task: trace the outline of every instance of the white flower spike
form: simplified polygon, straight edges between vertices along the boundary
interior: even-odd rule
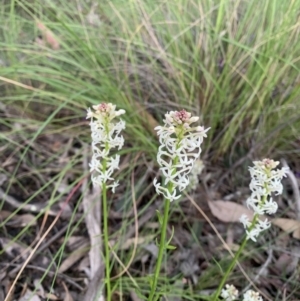
[[[273,214],[277,211],[278,207],[277,203],[273,201],[272,194],[275,193],[275,195],[281,194],[283,190],[283,187],[281,183],[283,177],[285,177],[288,171],[288,168],[284,167],[280,169],[275,169],[280,162],[269,159],[264,159],[261,161],[254,161],[254,167],[249,167],[251,178],[250,188],[252,192],[251,196],[247,200],[247,206],[252,209],[256,215]],[[246,230],[247,239],[252,239],[254,242],[261,232],[265,230],[271,226],[271,223],[266,220],[264,221],[257,220],[255,224],[251,224],[245,215],[242,215],[240,219],[244,226]]]
[[[92,176],[92,181],[94,185],[99,185],[101,186],[109,180],[114,181],[112,175],[114,171],[119,168],[120,155],[110,156],[110,152],[112,148],[121,149],[124,143],[124,138],[120,134],[123,129],[125,129],[125,122],[121,120],[115,123],[113,119],[125,113],[125,110],[116,110],[116,106],[110,103],[103,103],[98,105],[94,105],[92,110],[88,107],[87,114],[87,119],[91,118],[90,127],[91,127],[92,145],[93,156],[89,165],[90,167],[90,171],[94,173]],[[111,183],[113,184],[106,186],[111,188],[114,193],[115,189],[118,185],[118,182]]]
[[[204,129],[202,126],[192,127],[191,124],[198,121],[199,117],[191,117],[191,114],[182,109],[181,111],[172,111],[169,113],[165,114],[164,126],[159,126],[155,128],[159,137],[160,144],[157,156],[157,160],[160,166],[160,169],[164,177],[164,182],[162,186],[155,178],[153,183],[158,194],[161,194],[170,201],[176,200],[181,196],[181,192],[188,186],[190,182],[188,176],[192,169],[195,161],[199,158],[201,151],[201,145],[208,129]]]

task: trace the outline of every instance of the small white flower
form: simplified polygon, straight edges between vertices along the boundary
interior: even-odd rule
[[[166,114],[165,115],[164,126],[157,126],[156,128],[160,144],[157,156],[157,160],[164,178],[164,182],[163,187],[155,178],[153,183],[158,194],[163,194],[165,198],[172,201],[180,197],[180,192],[184,190],[189,184],[189,175],[193,167],[195,160],[199,158],[201,151],[201,145],[208,129],[205,130],[203,127],[191,127],[191,124],[198,121],[199,117],[191,117],[191,114],[183,110],[180,111],[172,111]],[[170,192],[168,187],[170,184],[172,188],[172,192]]]
[[[161,184],[157,182],[157,181],[156,177],[153,182],[154,187],[155,186],[157,194],[162,194],[166,199],[170,200],[171,203],[172,201],[180,198],[181,196],[179,193],[178,195],[175,188],[172,193],[166,188],[161,186]]]
[[[249,220],[248,216],[245,214],[244,214],[240,217],[239,221],[240,219],[240,221],[244,226],[244,228],[246,228],[250,227],[251,223]]]
[[[232,285],[226,284],[225,287],[225,289],[222,289],[221,293],[221,297],[225,299],[224,300],[228,301],[232,301],[237,299],[238,295],[238,290]]]
[[[263,301],[262,297],[259,294],[259,293],[252,290],[248,290],[243,296],[243,301]]]
[[[254,242],[258,241],[256,239],[258,236],[260,232],[261,231],[259,231],[255,228],[253,229],[249,230],[251,231],[246,230],[246,235],[247,239],[250,239],[254,241]]]
[[[263,211],[268,214],[272,214],[276,213],[278,208],[278,204],[274,201],[273,200],[271,196],[270,199],[265,201],[265,202],[262,206]]]
[[[114,181],[116,182],[113,182],[111,185],[107,186],[111,188],[113,193],[115,193],[115,190],[118,185],[119,185],[118,181]]]
[[[267,229],[271,226],[271,222],[266,219],[264,220],[266,221],[258,220],[258,221],[256,225],[257,226],[255,226],[258,231],[263,231]]]
[[[124,146],[124,138],[120,134],[123,129],[125,129],[125,122],[121,120],[115,123],[113,119],[125,113],[125,110],[116,110],[116,106],[110,103],[103,103],[98,105],[94,105],[92,111],[89,107],[87,110],[87,119],[91,119],[90,125],[91,129],[92,145],[93,156],[89,165],[90,167],[90,171],[93,172],[92,177],[92,181],[94,185],[98,185],[102,187],[103,183],[114,180],[112,176],[114,170],[119,169],[120,155],[109,156],[111,149],[116,148],[119,150]],[[115,189],[118,185],[117,181],[112,184],[106,186],[112,188],[112,192],[115,192]]]

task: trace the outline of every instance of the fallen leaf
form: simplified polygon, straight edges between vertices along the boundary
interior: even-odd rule
[[[67,243],[66,243],[68,248],[73,251],[77,249],[87,242],[88,242],[88,239],[86,237],[82,236],[71,236],[70,238],[69,236]],[[63,237],[61,240],[61,243],[63,243],[64,239]]]
[[[32,249],[20,244],[16,242],[6,238],[0,237],[0,242],[4,251],[5,251],[10,257],[15,258],[19,255],[25,260],[27,259],[29,254],[32,250]]]
[[[71,253],[62,263],[58,271],[60,273],[62,273],[69,269],[69,268],[80,260],[89,250],[89,242],[84,242],[84,243],[81,247],[81,248]]]
[[[38,295],[34,294],[33,292],[28,289],[27,289],[26,293],[18,300],[21,301],[41,301],[41,300]]]
[[[0,221],[3,221],[9,217],[12,213],[8,211],[2,210],[0,212]]]
[[[36,291],[39,295],[39,297],[40,295],[43,299],[45,295],[45,291],[42,285],[42,284],[39,279],[35,279],[33,282],[34,285],[36,289]]]
[[[152,255],[152,257],[153,255],[156,259],[158,255],[158,248],[156,244],[152,242],[152,243],[149,244],[143,247],[145,250],[149,251]]]
[[[70,293],[67,287],[63,281],[62,283],[65,290],[65,294],[64,301],[73,301],[73,298]]]
[[[218,200],[219,201],[208,201],[208,204],[211,210],[212,214],[220,220],[224,222],[239,222],[240,217],[244,214],[248,217],[251,222],[252,219],[254,214],[253,211],[241,205],[234,202]]]
[[[295,220],[291,219],[281,218],[277,218],[272,220],[272,223],[280,228],[287,233],[292,233],[293,237],[297,239],[300,239],[300,221]]]
[[[2,286],[0,286],[0,300],[4,300],[5,298],[4,292]]]
[[[7,181],[8,178],[6,174],[1,173],[0,176],[0,186],[2,186],[3,185],[5,181]]]
[[[86,272],[85,273],[90,279],[90,259],[88,255],[86,255],[80,262],[78,266],[77,265],[77,270],[80,271]]]
[[[126,250],[128,249],[136,243],[138,245],[146,243],[153,240],[155,237],[155,235],[150,235],[142,237],[140,236],[136,239],[135,237],[127,239],[122,245],[119,246],[120,250]],[[114,246],[117,242],[115,240],[111,240],[113,241],[110,241],[111,246]]]
[[[34,226],[37,222],[35,216],[31,214],[25,214],[21,215],[14,215],[6,224],[7,226],[19,228],[18,227]]]
[[[2,210],[1,212],[0,210],[0,221],[4,221],[8,218],[10,219],[5,223],[6,226],[15,227],[24,227],[28,225],[32,226],[35,225],[36,225],[36,220],[35,216],[31,214],[15,215],[11,212]],[[10,217],[11,215],[11,218],[8,217]]]
[[[282,272],[287,273],[292,273],[296,270],[298,265],[300,252],[298,247],[292,247],[290,251],[290,254],[284,253],[281,254],[278,259],[275,263],[276,268],[282,273]]]
[[[143,300],[139,298],[137,294],[133,291],[130,291],[130,296],[133,301],[140,301]]]
[[[6,293],[6,299],[7,301],[11,301],[15,300],[14,298],[15,290],[15,286],[12,286],[13,283],[7,278],[1,281],[1,285],[0,287],[4,288],[4,292]],[[4,300],[5,299],[0,299],[0,300]],[[9,292],[10,290],[10,294]]]
[[[45,296],[46,299],[49,300],[47,299],[55,301],[57,300],[61,300],[53,294],[51,293],[46,293]]]

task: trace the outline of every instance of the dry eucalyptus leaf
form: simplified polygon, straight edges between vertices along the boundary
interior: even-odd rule
[[[296,261],[294,256],[284,253],[283,254],[282,253],[276,262],[275,261],[275,266],[279,271],[283,271],[286,273],[290,273],[296,269],[297,268],[298,260]]]
[[[3,292],[3,288],[4,287],[0,286],[0,300],[4,300],[5,299],[4,290]]]
[[[128,249],[136,243],[138,245],[140,245],[148,242],[153,240],[155,237],[155,235],[149,235],[142,237],[140,236],[136,238],[135,237],[127,239],[122,245],[119,246],[120,250],[126,250]],[[110,241],[110,243],[113,247],[115,245],[116,241]]]
[[[31,214],[25,214],[21,215],[15,215],[7,222],[7,226],[19,228],[18,227],[34,226],[37,222],[35,216]]]
[[[67,245],[70,250],[75,250],[77,249],[88,242],[90,241],[85,237],[83,236],[72,236],[68,238]],[[64,238],[60,241],[63,242]]]
[[[39,295],[39,297],[40,295],[43,299],[45,295],[45,291],[42,285],[42,284],[39,279],[35,279],[33,282],[35,288]]]
[[[89,244],[90,243],[86,242],[81,246],[81,248],[71,253],[62,263],[59,269],[59,273],[62,273],[69,269],[69,268],[80,260],[89,250]]]
[[[64,194],[62,195],[68,194],[70,189],[69,190],[69,185],[67,183],[61,182],[57,187],[57,191],[62,194]]]
[[[0,186],[2,186],[3,185],[6,180],[7,182],[7,178],[8,178],[6,174],[1,173],[0,176]]]
[[[7,211],[3,210],[1,210],[0,213],[0,221],[4,221],[6,219],[13,214],[12,213],[12,212]]]
[[[0,271],[0,282],[1,284],[3,280],[7,274],[6,271],[2,271],[4,270]],[[1,301],[1,297],[0,299]]]
[[[4,224],[11,227],[24,227],[28,225],[32,226],[35,225],[36,225],[36,220],[35,216],[31,214],[15,215],[11,212],[7,211],[2,210],[4,211],[0,211],[0,221],[5,221],[8,217],[13,216]]]
[[[91,278],[90,263],[90,258],[88,254],[80,261],[79,265],[78,265],[76,270],[85,272],[86,275],[90,278]]]
[[[67,287],[64,282],[62,282],[65,292],[65,294],[64,301],[73,301],[73,297],[71,295]]]
[[[40,297],[28,289],[27,289],[26,293],[17,301],[41,301]]]
[[[244,214],[248,217],[250,221],[252,220],[253,216],[253,211],[241,205],[234,202],[218,200],[219,201],[208,201],[208,204],[211,210],[212,214],[220,220],[224,222],[239,222],[240,217]]]
[[[272,222],[274,224],[280,228],[284,231],[288,233],[292,233],[293,237],[297,239],[300,239],[300,221],[295,220],[291,219],[281,218],[275,218],[277,219],[273,219]]]
[[[130,291],[130,296],[133,301],[141,301],[141,300],[138,296],[134,291]]]
[[[61,300],[53,294],[51,293],[46,293],[45,296],[46,299],[49,300],[54,300],[52,301]]]
[[[29,254],[32,249],[22,245],[18,243],[6,238],[0,237],[0,242],[4,251],[11,257],[14,258],[20,254],[25,261],[27,259]]]
[[[155,243],[151,243],[145,246],[143,246],[143,248],[151,253],[152,255],[152,257],[153,255],[156,259],[158,255],[158,248],[156,244]]]
[[[46,293],[45,295],[45,299],[48,300],[54,301],[58,300],[62,300],[61,299],[50,293]]]

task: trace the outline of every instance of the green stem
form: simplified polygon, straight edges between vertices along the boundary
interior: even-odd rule
[[[165,202],[164,210],[163,225],[162,223],[160,242],[159,247],[159,251],[155,269],[155,271],[151,287],[151,291],[149,297],[148,296],[148,301],[152,301],[155,295],[159,275],[163,256],[165,248],[165,243],[167,226],[168,218],[169,214],[170,202],[167,198],[163,201]]]
[[[238,259],[240,256],[246,245],[247,241],[247,237],[246,236],[243,240],[243,241],[233,259],[231,262],[230,266],[229,266],[224,275],[213,298],[213,301],[217,301],[221,292],[221,291],[225,284],[227,280],[229,275],[234,268]],[[249,226],[249,230],[250,232],[255,225],[258,217],[258,214],[255,214],[252,222],[250,228]]]
[[[245,246],[247,242],[247,241],[246,237],[245,237],[239,249],[235,255],[230,265],[227,270],[222,279],[214,296],[213,301],[217,301],[221,291],[225,284],[230,273],[235,266],[237,261]]]
[[[158,299],[154,299],[154,298],[156,294],[157,282],[159,277],[161,266],[163,255],[166,248],[165,242],[166,238],[167,224],[169,215],[170,201],[169,199],[165,199],[164,202],[164,212],[163,223],[161,229],[161,233],[158,256],[156,264],[154,276],[153,275],[151,286],[151,290],[148,299],[148,301],[154,301]],[[182,130],[178,135],[178,140],[176,145],[176,149],[178,149],[182,140],[184,133]],[[168,187],[168,191],[172,194],[174,187],[173,183],[169,182]],[[178,156],[176,156],[172,165],[175,166],[177,165],[179,159]],[[172,171],[173,176],[176,172],[176,168],[175,167]]]
[[[108,223],[107,192],[106,184],[104,183],[103,182],[102,189],[102,194],[103,214],[103,223],[104,239],[104,243],[105,253],[104,255],[106,271],[105,270],[106,294],[106,300],[111,300],[111,294],[110,273],[110,263],[109,244]]]
[[[217,36],[220,32],[221,26],[224,16],[224,12],[225,0],[221,0],[220,3],[218,11],[216,23],[215,29]]]

